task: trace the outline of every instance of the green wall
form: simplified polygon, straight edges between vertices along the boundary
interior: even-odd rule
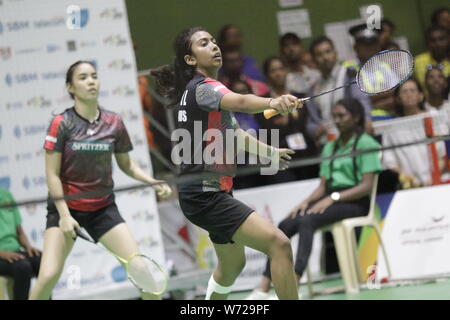
[[[230,23],[236,25],[242,29],[244,34],[244,52],[255,57],[261,63],[267,56],[278,53],[278,41],[276,13],[280,9],[277,0],[126,0],[127,8],[132,37],[138,45],[137,60],[139,70],[146,69],[170,62],[173,55],[172,46],[174,39],[180,30],[193,26],[202,26],[215,35],[222,25]],[[430,16],[434,9],[448,5],[448,0],[321,0],[303,0],[304,4],[300,8],[309,9],[313,38],[324,33],[323,25],[326,23],[359,18],[359,6],[377,3],[381,5],[385,16],[393,21],[397,26],[396,36],[407,36],[412,54],[420,53],[425,50],[423,31],[429,24]],[[307,47],[312,39],[304,39],[304,43]]]

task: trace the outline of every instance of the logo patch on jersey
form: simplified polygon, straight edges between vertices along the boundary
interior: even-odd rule
[[[106,143],[91,141],[79,141],[77,142],[72,142],[71,144],[71,148],[73,151],[82,152],[88,152],[97,153],[106,152],[110,152],[112,151],[112,147],[110,143]]]
[[[187,122],[187,114],[186,110],[179,110],[178,113],[178,122]]]

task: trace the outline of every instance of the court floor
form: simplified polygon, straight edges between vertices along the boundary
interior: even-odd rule
[[[313,284],[314,291],[329,291],[327,293],[314,296],[313,300],[450,300],[450,279],[439,280],[427,283],[415,284],[399,284],[396,286],[388,287],[384,287],[380,289],[362,289],[359,294],[348,295],[339,289],[343,288],[342,279],[335,279]],[[233,292],[229,297],[229,299],[236,300],[242,300],[249,295],[250,291]],[[302,298],[304,300],[309,300],[307,286],[301,286]],[[340,291],[332,294],[335,291]]]

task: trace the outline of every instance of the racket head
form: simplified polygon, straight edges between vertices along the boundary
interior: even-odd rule
[[[387,50],[381,51],[369,58],[361,67],[357,74],[356,80],[358,86],[362,92],[368,95],[375,95],[385,93],[394,89],[410,78],[414,70],[414,58],[408,50],[396,49],[394,50]]]
[[[129,279],[133,284],[136,287],[143,292],[159,295],[163,293],[167,289],[168,281],[168,275],[160,265],[155,261],[147,256],[140,254],[136,254],[128,260],[126,265],[127,273]]]

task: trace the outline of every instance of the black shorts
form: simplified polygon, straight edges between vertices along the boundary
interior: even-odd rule
[[[209,237],[213,243],[220,244],[233,243],[232,237],[236,231],[246,219],[254,210],[232,196],[232,194],[224,192],[179,192],[179,200],[180,206],[187,219],[194,224],[209,232]]]
[[[92,211],[88,212],[75,210],[69,208],[72,217],[78,222],[81,227],[85,228],[94,241],[98,242],[99,238],[112,228],[121,223],[125,222],[119,212],[115,202],[96,211]],[[47,209],[48,212],[47,217],[46,229],[53,227],[59,227],[59,215],[54,204],[48,204]]]

